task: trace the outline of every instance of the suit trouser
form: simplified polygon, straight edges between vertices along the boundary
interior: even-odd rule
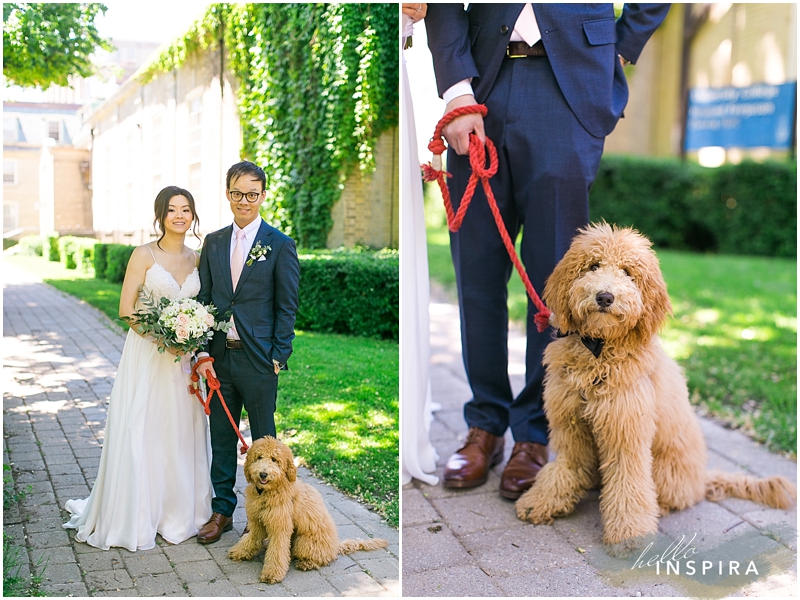
[[[496,81],[486,101],[485,133],[497,146],[499,161],[498,173],[489,181],[509,233],[514,240],[522,227],[521,259],[536,291],[541,295],[546,279],[566,251],[577,229],[588,224],[588,194],[598,168],[604,141],[589,134],[574,116],[559,88],[547,57],[532,57],[521,59],[504,58]],[[458,233],[451,233],[451,251],[455,268],[461,316],[462,354],[473,397],[463,408],[468,427],[476,426],[500,437],[510,425],[515,440],[547,444],[547,424],[542,401],[543,368],[542,355],[553,334],[550,330],[538,334],[533,318],[537,311],[529,299],[527,317],[526,385],[514,399],[508,375],[508,329],[507,284],[514,268],[502,242],[480,184]],[[449,185],[455,209],[459,204],[471,172],[468,156],[459,156],[450,150],[446,169],[452,174]]]
[[[278,377],[274,372],[261,373],[253,365],[244,349],[225,349],[224,354],[213,364],[220,383],[220,391],[231,414],[238,425],[243,407],[247,410],[252,439],[256,440],[267,435],[276,436],[274,416],[276,404]],[[211,468],[211,479],[215,495],[212,501],[212,511],[231,517],[238,503],[234,488],[236,482],[238,437],[216,393],[210,403],[211,413],[209,417],[212,453]]]

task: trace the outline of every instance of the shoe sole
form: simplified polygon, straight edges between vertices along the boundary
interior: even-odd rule
[[[202,544],[209,544],[214,543],[219,540],[222,534],[229,531],[233,528],[232,522],[223,528],[219,535],[213,538],[202,539],[198,538],[198,542]]]
[[[504,490],[503,488],[499,488],[499,495],[507,499],[514,500],[518,500],[524,492],[515,492]]]
[[[503,451],[501,448],[500,452],[493,456],[486,474],[483,478],[475,480],[443,480],[443,487],[448,488],[462,489],[478,487],[484,484],[488,481],[488,471],[502,461],[503,457]]]

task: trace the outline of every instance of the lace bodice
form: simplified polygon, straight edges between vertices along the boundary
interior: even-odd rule
[[[194,298],[200,292],[200,282],[199,273],[196,267],[188,276],[182,286],[178,284],[172,274],[162,266],[156,262],[146,272],[143,288],[144,293],[152,296],[155,300],[164,297],[173,300],[180,298]]]

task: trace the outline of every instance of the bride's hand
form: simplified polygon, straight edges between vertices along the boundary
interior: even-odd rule
[[[410,17],[415,23],[425,18],[427,9],[427,3],[402,3],[402,12]]]

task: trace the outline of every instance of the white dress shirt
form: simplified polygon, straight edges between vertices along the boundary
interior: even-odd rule
[[[542,38],[541,36],[533,9],[531,3],[526,3],[521,13],[516,22],[509,41],[526,41],[530,47]],[[455,98],[464,95],[475,95],[471,83],[471,77],[456,83],[445,91],[442,97],[446,104]]]

